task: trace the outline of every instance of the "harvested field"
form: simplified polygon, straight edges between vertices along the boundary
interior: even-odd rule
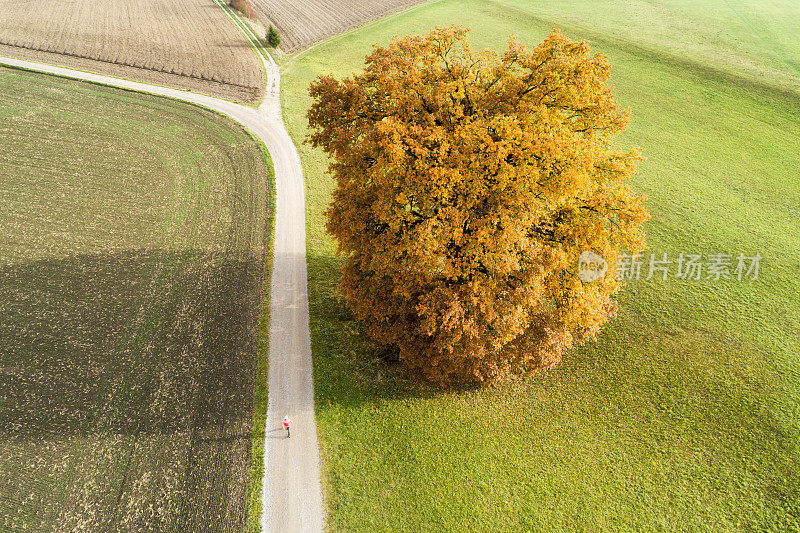
[[[342,1],[328,0],[311,0],[300,2],[293,0],[250,0],[263,23],[267,26],[271,23],[279,30],[282,40],[280,48],[287,53],[297,51],[325,38],[332,36],[413,5],[421,3],[426,0],[346,0]]]
[[[244,524],[252,438],[255,355],[269,216],[266,205],[268,172],[257,143],[235,122],[185,103],[0,67],[0,272],[0,531],[241,531]]]
[[[39,2],[0,0],[0,54],[98,72],[105,74],[191,90],[229,99],[255,103],[263,93],[264,75],[260,61],[242,34],[224,12],[211,0],[111,0],[104,2],[85,0],[43,0]]]

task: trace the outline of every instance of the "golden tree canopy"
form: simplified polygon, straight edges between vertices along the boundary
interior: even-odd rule
[[[337,182],[326,224],[345,257],[341,289],[348,305],[377,343],[397,346],[403,363],[436,383],[485,382],[557,364],[565,347],[594,335],[616,308],[611,296],[619,287],[614,270],[620,249],[635,252],[643,247],[642,223],[650,216],[626,182],[640,157],[635,149],[621,152],[612,146],[612,137],[628,125],[628,113],[620,111],[608,84],[610,65],[602,54],[591,54],[587,41],[573,42],[556,30],[530,52],[512,37],[505,53],[470,51],[466,28],[436,28],[427,36],[411,36],[374,49],[361,73],[342,80],[323,75],[309,87],[314,103],[308,113],[312,145],[322,147],[331,157],[329,171]],[[609,261],[608,273],[599,280],[587,284],[578,277],[578,258],[583,251],[593,251]]]

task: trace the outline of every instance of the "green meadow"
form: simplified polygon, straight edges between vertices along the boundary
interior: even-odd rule
[[[800,530],[800,150],[799,6],[790,2],[599,2],[575,0],[568,2],[438,0],[336,38],[287,61],[282,104],[288,129],[299,147],[306,179],[311,320],[317,412],[329,530],[337,531],[787,531]],[[325,155],[306,144],[307,85],[319,74],[348,75],[361,67],[374,42],[387,45],[393,35],[417,34],[454,23],[470,26],[472,48],[504,48],[510,33],[532,48],[556,25],[571,39],[585,38],[611,59],[616,98],[633,113],[631,126],[617,141],[620,147],[641,146],[646,157],[631,185],[648,196],[647,242],[641,279],[629,281],[618,295],[621,310],[594,341],[571,351],[559,367],[498,388],[445,391],[411,381],[362,335],[337,293],[340,259],[323,225],[332,187]],[[677,279],[675,263],[667,280],[646,278],[650,253],[677,261],[679,254],[719,254],[761,256],[758,279]]]

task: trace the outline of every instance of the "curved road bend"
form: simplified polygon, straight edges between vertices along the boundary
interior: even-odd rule
[[[298,153],[283,124],[280,112],[279,94],[280,78],[277,67],[267,64],[267,92],[261,106],[257,109],[201,94],[0,56],[1,64],[168,97],[200,105],[222,113],[239,122],[262,140],[270,153],[274,166],[277,202],[270,309],[271,315],[269,350],[269,393],[265,443],[265,474],[263,496],[262,531],[267,532],[317,532],[324,530],[324,515],[320,479],[320,466],[314,409],[307,286],[304,185]],[[286,439],[280,422],[286,413],[293,419],[293,438]]]

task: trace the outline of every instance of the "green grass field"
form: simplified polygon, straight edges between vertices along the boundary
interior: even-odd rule
[[[262,345],[256,373],[259,317],[270,221],[269,171],[257,141],[233,121],[190,104],[0,67],[0,347],[0,531],[241,531],[245,522],[253,446],[254,400],[264,402],[266,348]],[[256,378],[262,381],[258,394],[254,390]]]
[[[300,147],[307,185],[309,288],[318,421],[330,530],[365,531],[469,530],[538,531],[800,531],[800,256],[800,83],[797,32],[800,8],[791,2],[599,2],[575,0],[566,3],[440,0],[326,43],[295,59],[284,78],[283,108],[289,130]],[[472,26],[472,47],[503,48],[510,32],[532,47],[555,25],[571,38],[586,38],[610,56],[618,100],[633,113],[632,124],[618,144],[642,146],[646,157],[632,183],[637,192],[648,194],[652,220],[647,223],[649,254],[759,254],[763,257],[758,280],[696,281],[676,279],[631,281],[619,295],[621,311],[595,342],[572,351],[558,368],[497,389],[442,391],[408,381],[399,370],[382,362],[378,352],[362,335],[336,293],[339,261],[322,216],[332,188],[323,154],[304,144],[308,84],[319,74],[345,75],[360,67],[372,44],[454,22]]]

